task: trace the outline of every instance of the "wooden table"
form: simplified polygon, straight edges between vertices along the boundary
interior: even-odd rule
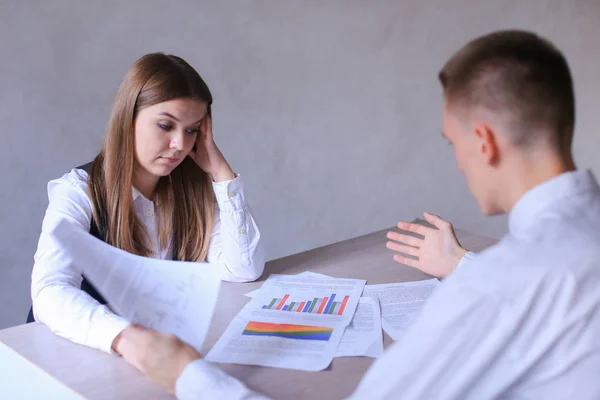
[[[11,328],[0,331],[0,340],[34,363],[88,399],[169,399],[173,397],[146,380],[141,374],[122,359],[76,344],[52,334],[43,324],[35,323]],[[385,230],[375,233],[290,256],[267,263],[265,273],[260,281],[245,284],[235,283],[223,283],[219,298],[219,302],[205,343],[204,354],[215,344],[233,318],[250,299],[242,295],[259,287],[270,273],[296,274],[305,271],[312,271],[340,278],[353,278],[366,279],[368,284],[373,284],[420,280],[431,277],[415,269],[395,263],[392,259],[392,253],[385,248]],[[374,359],[362,357],[335,358],[328,370],[317,372],[309,372],[252,366],[225,364],[220,364],[222,369],[246,383],[249,387],[277,399],[339,399],[351,394]],[[496,239],[481,236],[457,229],[457,235],[462,245],[471,250],[479,251],[495,243]],[[384,334],[384,347],[389,346],[394,342]]]

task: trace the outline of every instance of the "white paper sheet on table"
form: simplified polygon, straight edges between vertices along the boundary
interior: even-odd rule
[[[367,296],[377,298],[381,307],[382,321],[382,326],[385,332],[394,340],[398,340],[413,322],[428,299],[433,291],[440,282],[436,279],[430,279],[421,281],[395,283],[372,285],[366,285],[364,289],[363,296]]]
[[[361,298],[355,314],[351,322],[343,333],[341,340],[335,353],[334,357],[355,356],[377,357],[383,353],[383,340],[381,330],[381,313],[379,304],[377,300],[369,298],[363,302],[363,298]],[[323,279],[333,279],[332,277],[323,274],[306,271],[293,276],[299,277]],[[260,288],[251,292],[244,295],[253,298],[260,290]]]
[[[305,271],[303,272],[293,276],[301,277],[305,277],[324,278],[330,278],[332,277],[323,274],[311,272],[312,271]],[[244,296],[246,296],[252,298],[256,296],[259,292],[260,288],[253,291],[244,294]]]
[[[0,343],[0,398],[5,399],[30,399],[65,400],[83,400],[83,397],[35,365],[1,342]]]
[[[354,356],[363,356],[375,358],[379,357],[383,352],[383,343],[381,319],[380,308],[378,300],[370,297],[361,297],[357,309],[351,322],[346,328],[335,353],[335,357]]]
[[[211,264],[161,260],[137,256],[109,245],[88,234],[75,229],[68,222],[61,222],[52,233],[70,256],[73,262],[106,300],[115,312],[132,322],[159,331],[174,334],[200,351],[208,329],[217,300],[220,283],[218,268]]]
[[[358,305],[365,281],[354,279],[322,278],[282,275],[271,275],[263,285],[258,293],[242,310],[229,325],[225,332],[206,356],[207,361],[256,365],[314,371],[325,369],[331,363],[345,328],[350,322]]]

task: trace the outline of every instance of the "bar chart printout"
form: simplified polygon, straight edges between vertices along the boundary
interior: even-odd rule
[[[274,297],[268,304],[264,304],[261,309],[282,311],[308,313],[315,314],[343,315],[350,298],[350,295],[339,296],[335,293],[331,293],[330,295],[323,297],[314,297],[310,299],[296,300],[294,301],[290,300],[290,294],[286,294],[281,298]]]
[[[317,371],[327,368],[335,354],[345,329],[350,323],[354,315],[366,282],[364,280],[326,277],[308,277],[272,274],[266,281],[252,299],[232,321],[224,333],[205,357],[206,361],[266,366],[311,371]]]

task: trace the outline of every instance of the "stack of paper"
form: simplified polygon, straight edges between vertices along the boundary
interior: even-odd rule
[[[393,340],[399,340],[402,335],[410,326],[439,282],[436,278],[427,280],[374,285],[365,285],[358,309],[351,323],[347,328],[336,351],[336,357],[347,356],[358,356],[377,357],[383,353],[383,347],[381,333],[381,327]],[[322,274],[306,271],[295,276],[313,279],[336,279]],[[263,289],[259,289],[244,295],[254,297]]]
[[[364,280],[281,275],[271,275],[253,298],[232,321],[223,335],[207,355],[206,359],[210,361],[257,365],[315,371],[327,368],[335,355],[344,332],[351,322],[359,305],[359,300],[365,284]],[[370,305],[361,305],[361,314]]]

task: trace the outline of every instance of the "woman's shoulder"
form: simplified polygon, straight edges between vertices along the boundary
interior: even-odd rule
[[[48,182],[47,189],[48,195],[50,200],[58,198],[63,198],[67,197],[72,201],[74,201],[86,206],[91,206],[91,201],[88,190],[88,175],[86,171],[78,168],[75,168],[60,177],[61,178],[54,179]]]

